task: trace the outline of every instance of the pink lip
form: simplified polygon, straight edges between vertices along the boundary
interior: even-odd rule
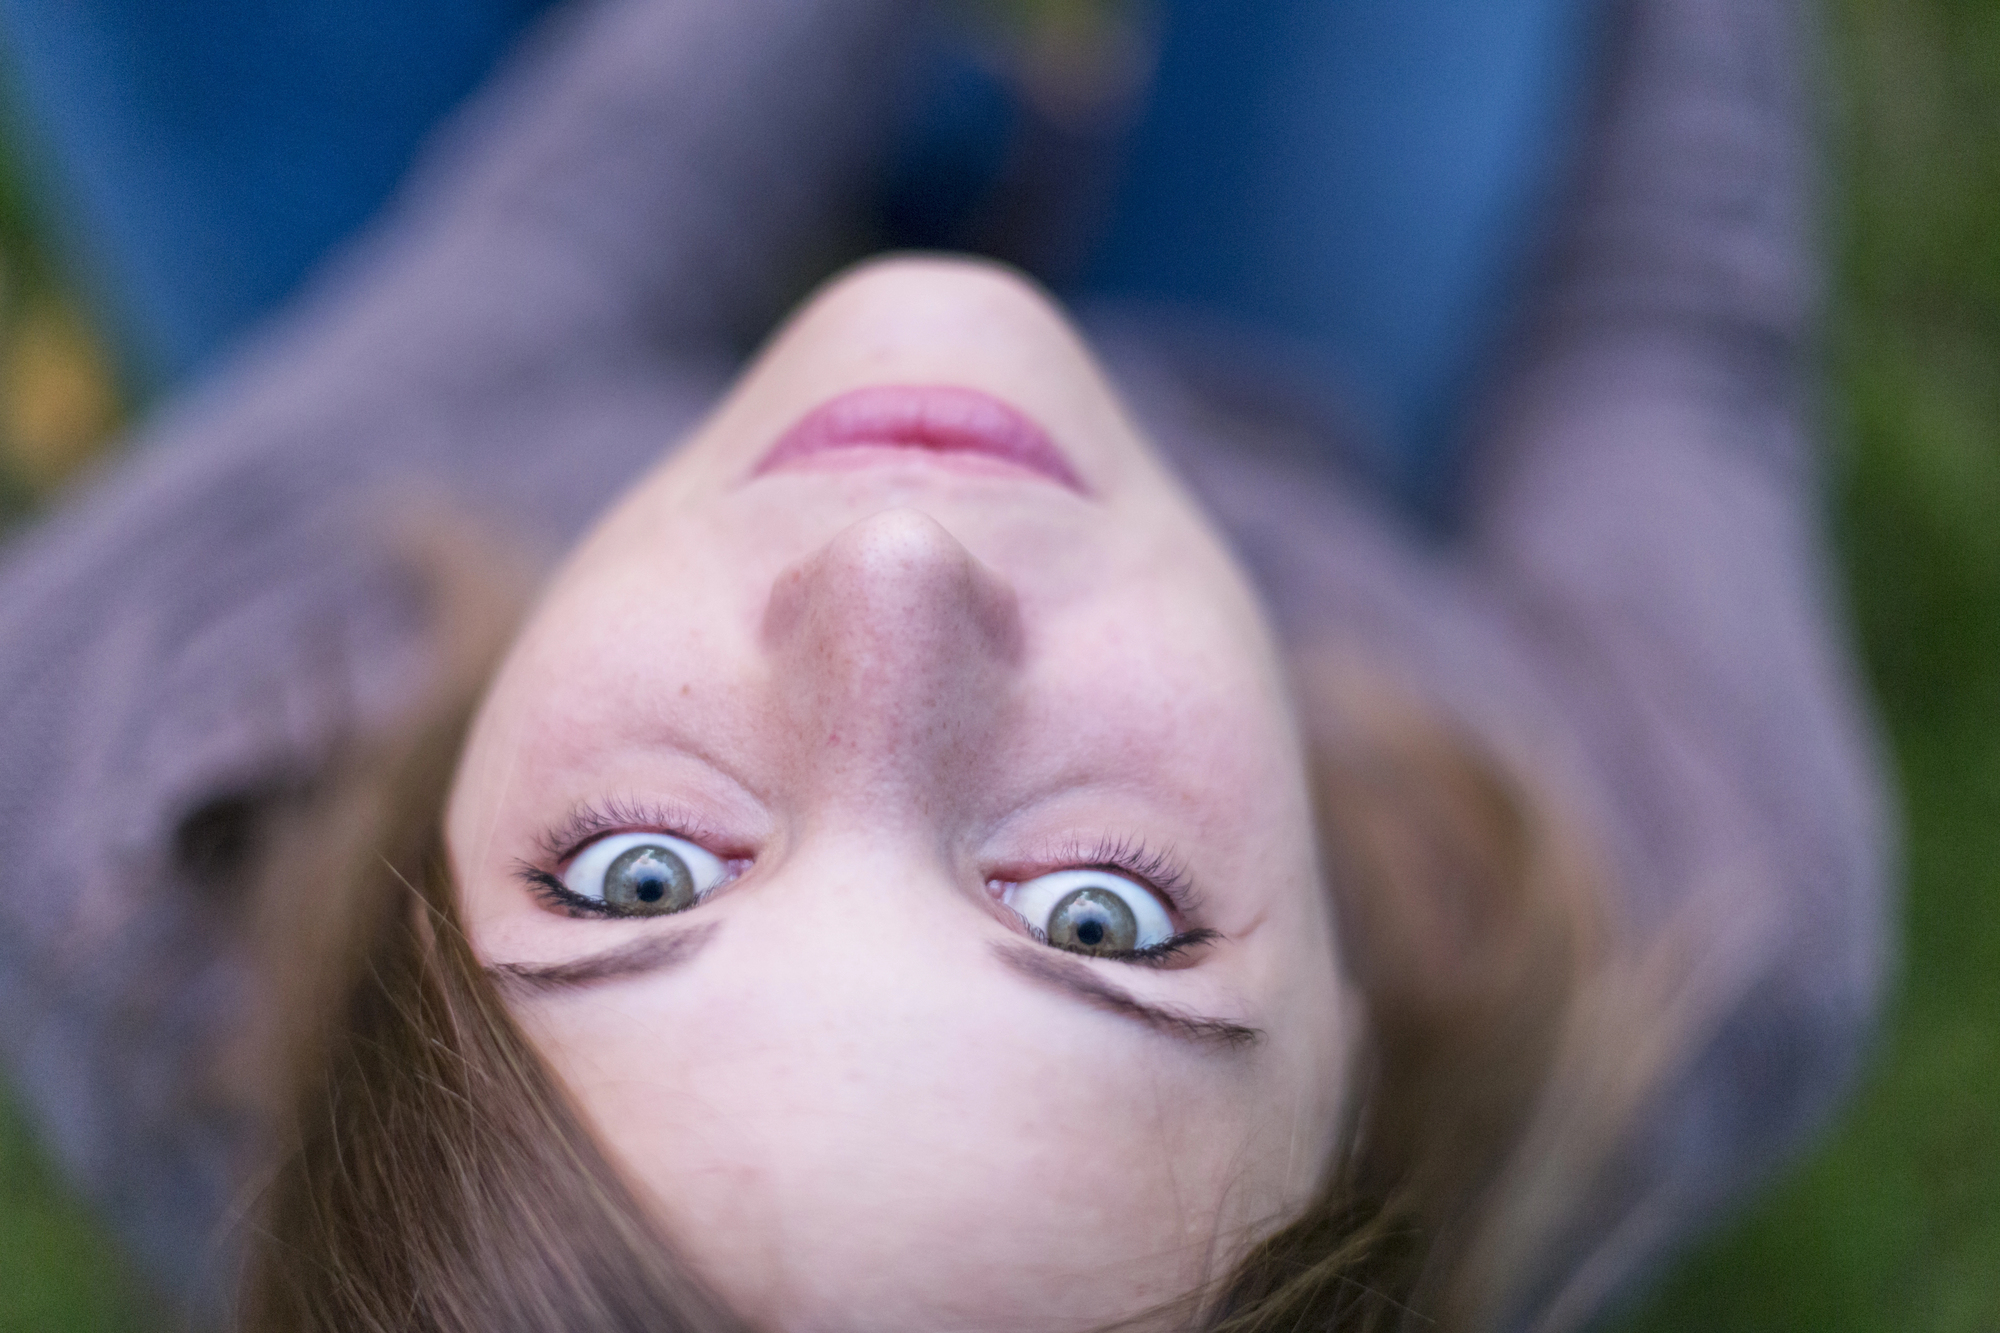
[[[813,461],[866,463],[868,453],[916,450],[961,461],[988,460],[1050,480],[1080,494],[1088,493],[1080,478],[1041,426],[1002,399],[974,389],[941,385],[913,386],[869,386],[842,394],[812,409],[781,436],[755,469],[755,475],[798,467]]]

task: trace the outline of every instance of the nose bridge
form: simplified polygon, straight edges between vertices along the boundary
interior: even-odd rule
[[[1021,658],[1021,628],[1016,594],[1004,578],[982,564],[939,523],[914,510],[897,510],[856,523],[775,580],[762,631],[773,664],[775,703],[787,719],[795,772],[823,809],[863,804],[878,819],[897,811],[932,812],[992,738]]]

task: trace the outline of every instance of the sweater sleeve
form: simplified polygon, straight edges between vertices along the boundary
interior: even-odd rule
[[[1579,796],[1617,877],[1617,938],[1631,976],[1647,978],[1651,1039],[1669,1051],[1649,1116],[1537,1293],[1549,1327],[1566,1327],[1661,1250],[1795,1150],[1850,1082],[1865,1046],[1885,967],[1892,827],[1821,533],[1810,395],[1817,270],[1809,213],[1814,160],[1801,72],[1811,66],[1800,0],[1639,0],[1621,6],[1605,89],[1537,320],[1492,415],[1471,513],[1472,561],[1490,577],[1584,755]]]
[[[219,375],[155,417],[116,469],[10,544],[0,573],[0,1059],[49,1149],[169,1290],[212,1312],[231,1271],[221,1231],[257,1129],[221,1057],[254,996],[233,869],[268,803],[305,788],[344,736],[397,719],[431,670],[434,615],[422,582],[398,555],[395,525],[442,505],[531,551],[554,551],[707,406],[738,335],[784,300],[868,160],[907,0],[579,0],[560,10],[441,136],[388,214]]]

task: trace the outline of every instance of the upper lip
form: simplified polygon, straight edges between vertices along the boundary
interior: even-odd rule
[[[756,476],[829,451],[867,447],[920,450],[931,453],[982,456],[1040,475],[1083,495],[1088,489],[1044,428],[1014,406],[989,393],[957,385],[876,385],[845,392],[812,408],[780,436],[755,469]]]

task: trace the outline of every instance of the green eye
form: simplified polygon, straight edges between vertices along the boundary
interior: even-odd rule
[[[1163,944],[1175,934],[1167,909],[1152,891],[1124,876],[1096,870],[1067,870],[1012,885],[1002,899],[1055,948],[1090,955],[1121,955]]]
[[[600,838],[578,854],[562,877],[565,885],[575,895],[601,904],[608,913],[627,916],[667,915],[692,907],[727,878],[727,868],[719,858],[686,840],[658,833],[630,833]]]
[[[1116,894],[1095,886],[1073,890],[1055,905],[1045,930],[1049,943],[1059,948],[1085,953],[1126,953],[1136,948],[1139,928],[1135,913]]]

